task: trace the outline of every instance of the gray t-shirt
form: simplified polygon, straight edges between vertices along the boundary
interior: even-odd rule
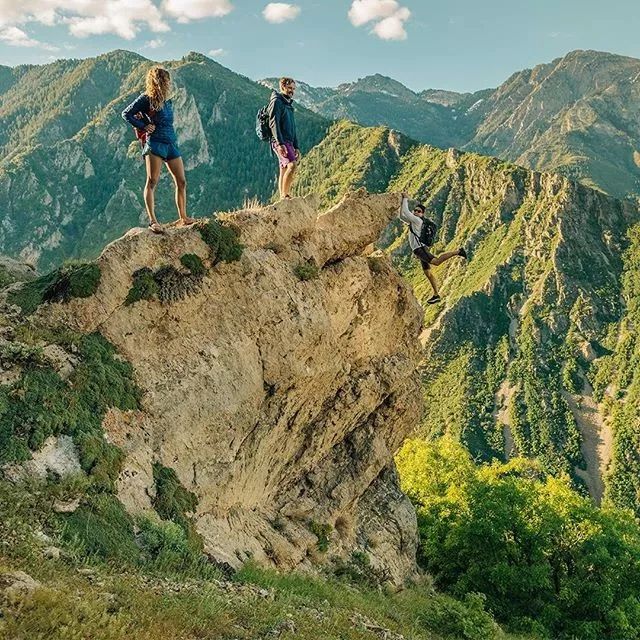
[[[425,246],[418,240],[422,229],[423,219],[412,212],[408,206],[408,199],[403,197],[402,205],[400,211],[400,219],[410,227],[409,232],[409,243],[412,251],[414,251],[418,248]]]

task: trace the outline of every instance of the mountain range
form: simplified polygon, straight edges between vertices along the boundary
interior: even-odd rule
[[[498,88],[468,94],[427,89],[417,94],[395,80],[381,75],[369,76],[333,89],[317,89],[300,82],[299,100],[305,106],[329,118],[345,118],[367,126],[383,125],[399,130],[415,140],[443,148],[454,147],[502,158],[532,169],[560,173],[618,197],[640,195],[640,60],[597,51],[574,51],[552,62],[515,73]],[[274,87],[274,78],[262,82]]]
[[[546,472],[568,475],[595,498],[638,509],[640,462],[638,411],[639,403],[638,282],[640,212],[634,201],[618,199],[559,175],[532,171],[495,158],[421,145],[388,128],[363,128],[343,121],[334,126],[325,140],[309,154],[299,176],[298,193],[322,192],[328,206],[344,191],[362,186],[372,190],[405,191],[425,203],[440,231],[433,251],[437,254],[466,245],[470,254],[468,265],[456,259],[435,270],[442,282],[444,305],[426,305],[432,289],[409,253],[404,226],[398,221],[387,229],[381,241],[425,307],[423,382],[426,409],[420,433],[429,438],[448,433],[462,440],[477,460],[509,459],[519,454],[537,459]]]
[[[46,66],[24,66],[0,70],[0,85],[4,90],[0,98],[0,201],[3,214],[0,226],[0,253],[15,256],[46,269],[67,259],[96,256],[104,245],[146,219],[141,197],[145,174],[139,146],[130,127],[119,117],[123,108],[142,90],[145,72],[154,63],[134,53],[119,50],[89,60],[60,60]],[[245,199],[253,197],[268,199],[272,194],[276,169],[267,144],[259,142],[255,134],[255,112],[269,100],[269,90],[199,54],[193,54],[166,65],[173,73],[177,130],[189,180],[189,206],[194,216],[241,205]],[[305,152],[322,139],[329,123],[312,112],[299,109],[301,147]],[[169,176],[165,173],[159,187],[159,217],[167,222],[175,214]]]
[[[435,252],[466,245],[471,253],[468,266],[456,260],[441,269],[444,305],[426,309],[422,339],[426,350],[423,372],[426,413],[421,432],[429,437],[446,432],[456,434],[478,459],[509,458],[518,453],[536,458],[545,470],[565,474],[596,499],[637,508],[640,483],[638,344],[639,301],[638,186],[640,155],[639,107],[640,61],[609,54],[576,51],[555,62],[515,74],[501,87],[474,95],[430,90],[417,94],[380,75],[332,90],[301,87],[298,119],[304,154],[296,186],[298,196],[316,192],[324,205],[335,204],[346,191],[360,186],[376,192],[405,190],[426,203],[440,230]],[[59,61],[50,65],[0,70],[0,198],[4,215],[0,224],[0,253],[35,262],[42,270],[69,258],[95,257],[108,242],[144,220],[140,193],[144,178],[136,141],[119,117],[121,109],[139,90],[150,60],[119,50],[90,60]],[[240,206],[245,198],[269,199],[274,189],[275,167],[267,147],[254,134],[255,113],[268,99],[269,90],[197,53],[169,64],[176,82],[177,128],[187,164],[191,212],[197,215]],[[402,227],[398,221],[385,231],[381,242],[423,302],[430,295],[425,279],[407,254]],[[167,177],[159,193],[162,217],[168,220],[172,200]],[[401,129],[422,123],[423,133],[404,134]],[[455,144],[468,152],[438,149]],[[362,123],[330,121],[345,116]]]
[[[640,192],[640,60],[591,51],[576,51],[551,63],[516,73],[500,87],[467,94],[431,89],[416,93],[394,80],[376,75],[333,89],[312,87],[300,81],[298,119],[304,153],[323,140],[333,120],[344,117],[365,126],[386,126],[406,134],[409,138],[441,148],[455,147],[499,157],[536,170],[557,172],[615,196],[637,198]],[[87,60],[61,60],[43,66],[0,67],[0,199],[3,215],[0,225],[0,253],[48,268],[70,258],[94,257],[105,244],[145,219],[141,197],[144,171],[133,135],[119,117],[121,109],[142,87],[144,72],[153,62],[132,52],[116,51]],[[203,55],[195,53],[165,64],[175,72],[177,128],[186,160],[189,182],[189,205],[194,215],[240,206],[247,199],[269,200],[275,188],[275,167],[268,148],[254,134],[255,112],[269,99],[266,87],[231,71]],[[166,176],[159,187],[160,217],[167,221],[173,215],[169,180]],[[349,162],[356,160],[360,150],[348,149]]]

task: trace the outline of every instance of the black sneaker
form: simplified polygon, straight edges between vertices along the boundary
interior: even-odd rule
[[[459,256],[465,258],[463,259],[467,259],[467,253],[463,247],[462,246],[459,250],[458,254]]]
[[[433,295],[428,301],[427,299],[427,304],[435,304],[440,302],[441,301],[441,297],[438,295]]]

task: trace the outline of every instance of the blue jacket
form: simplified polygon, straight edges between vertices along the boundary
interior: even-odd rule
[[[287,142],[292,143],[295,149],[299,148],[296,129],[293,100],[282,94],[274,90],[272,93],[268,109],[269,119],[269,124],[272,134],[273,139],[280,144]]]
[[[176,144],[177,138],[174,127],[174,118],[172,100],[166,100],[160,110],[155,112],[150,118],[151,122],[157,127],[151,135],[151,139],[158,142]],[[138,98],[123,110],[122,115],[123,119],[138,129],[144,129],[148,122],[139,119],[135,116],[140,113],[149,114],[151,110],[149,97],[143,92]]]

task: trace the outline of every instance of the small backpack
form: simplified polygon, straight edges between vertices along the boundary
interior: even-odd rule
[[[430,247],[434,244],[436,238],[437,232],[437,226],[431,219],[423,218],[419,239],[420,243],[425,246]]]
[[[256,133],[259,139],[264,142],[269,142],[272,138],[272,134],[269,122],[270,119],[267,105],[258,111],[256,118]]]
[[[147,141],[149,134],[144,130],[133,127],[135,135],[143,148]],[[149,113],[140,112],[136,114],[136,118],[144,121],[148,124],[153,124],[152,118],[155,114],[155,110],[151,109]]]

